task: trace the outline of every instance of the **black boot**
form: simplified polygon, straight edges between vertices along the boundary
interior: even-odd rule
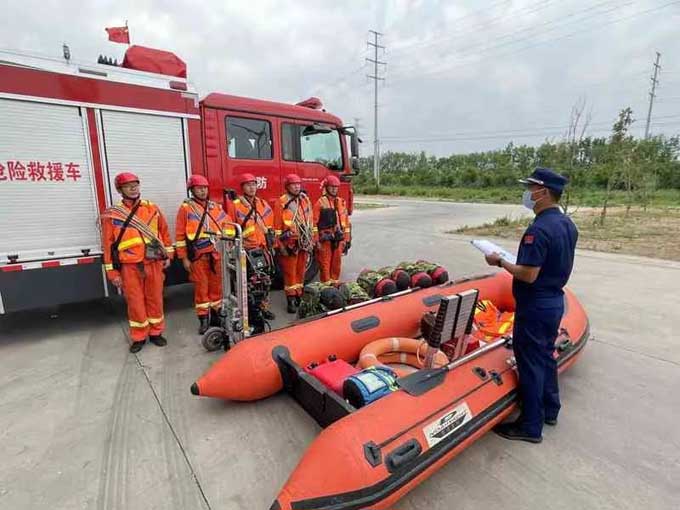
[[[493,428],[494,432],[504,438],[512,440],[518,440],[533,443],[542,443],[542,436],[536,436],[527,434],[524,430],[518,420],[514,422],[502,423]]]
[[[161,347],[167,345],[167,340],[161,335],[149,335],[149,341],[155,345]]]
[[[145,340],[141,341],[136,341],[132,343],[129,349],[130,353],[136,353],[142,350],[143,347],[145,343]]]
[[[301,296],[296,296],[295,299],[295,304],[298,309],[301,303]]]
[[[203,316],[199,316],[199,325],[198,334],[202,334],[201,335],[205,333],[209,327],[209,319],[207,315]]]
[[[297,309],[297,306],[295,296],[287,296],[287,312],[290,313],[296,313]]]
[[[275,319],[276,318],[274,313],[267,309],[263,309],[261,312],[264,319],[270,321]]]

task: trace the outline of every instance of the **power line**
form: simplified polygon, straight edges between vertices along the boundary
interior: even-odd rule
[[[505,53],[495,54],[490,56],[499,58],[511,55],[539,46],[553,43],[560,40],[571,37],[578,34],[587,32],[605,27],[610,25],[637,18],[637,17],[652,13],[676,4],[680,3],[676,0],[657,7],[634,13],[630,16],[626,16],[604,23],[591,26],[584,29],[568,33],[556,38],[537,42]],[[443,69],[420,73],[416,78],[420,79],[424,75],[433,75],[445,73],[453,70],[462,66],[467,66],[474,62],[480,62],[481,58],[474,61],[464,61],[450,67]],[[415,78],[403,78],[392,82],[399,81],[397,82],[408,81]],[[498,46],[505,46],[512,44],[518,41],[511,41]],[[493,50],[498,48],[489,48]]]
[[[378,50],[386,48],[378,43],[378,38],[384,34],[371,30],[368,31],[374,35],[374,41],[367,41],[367,45],[374,47],[374,59],[366,58],[366,61],[373,63],[374,67],[373,75],[366,76],[374,81],[374,153],[373,157],[374,177],[378,186],[380,182],[379,142],[378,121],[378,82],[386,79],[379,75],[379,66],[387,63],[378,60]]]
[[[658,82],[658,72],[660,69],[659,62],[661,54],[657,50],[656,55],[656,59],[654,65],[654,73],[651,79],[652,83],[652,88],[650,94],[649,106],[646,123],[645,132],[645,139],[649,138],[649,133],[653,104],[655,96],[656,86]]]
[[[543,35],[554,31],[554,28],[540,33],[536,33],[536,29],[551,25],[556,24],[558,28],[563,28],[583,21],[592,16],[590,13],[613,3],[614,7],[606,11],[598,13],[598,15],[606,14],[621,7],[619,0],[606,0],[593,6],[579,10],[536,24],[528,24],[521,28],[512,30],[502,35],[495,37],[493,43],[482,47],[481,54],[530,39],[534,38],[538,35]],[[480,55],[471,50],[476,50],[480,45],[478,42],[457,48],[457,61],[466,55]],[[517,36],[527,32],[530,32],[528,36],[517,38]],[[579,15],[584,15],[572,20],[568,19]],[[505,39],[510,39],[505,42],[499,42]]]

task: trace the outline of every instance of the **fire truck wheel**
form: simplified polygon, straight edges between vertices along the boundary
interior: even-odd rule
[[[221,348],[223,344],[228,343],[228,338],[223,329],[219,327],[211,327],[206,331],[202,337],[201,342],[203,346],[207,351],[212,352],[217,350]]]

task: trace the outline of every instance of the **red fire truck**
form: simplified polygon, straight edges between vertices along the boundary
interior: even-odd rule
[[[211,183],[211,199],[223,201],[226,189],[237,189],[238,174],[247,172],[257,175],[260,196],[272,202],[283,193],[282,179],[287,173],[299,173],[312,200],[319,198],[321,182],[330,172],[341,177],[341,194],[352,208],[351,180],[358,162],[358,140],[352,127],[344,126],[339,118],[324,111],[315,97],[295,105],[213,93],[200,100],[196,91],[183,75],[162,67],[168,53],[131,46],[151,64],[157,56],[157,66],[143,67],[75,63],[68,58],[51,58],[27,53],[0,51],[0,314],[110,296],[113,290],[106,282],[101,262],[100,213],[118,199],[112,180],[119,171],[132,171],[140,176],[143,196],[160,205],[174,233],[174,220],[178,206],[187,195],[185,181],[192,172],[206,175]],[[178,263],[168,273],[167,284],[185,281],[185,274]],[[312,264],[307,275],[311,276],[317,271]]]

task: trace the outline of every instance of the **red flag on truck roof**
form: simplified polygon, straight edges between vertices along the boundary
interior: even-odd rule
[[[108,35],[109,41],[120,43],[130,44],[129,31],[127,25],[122,27],[109,27],[105,29]]]

